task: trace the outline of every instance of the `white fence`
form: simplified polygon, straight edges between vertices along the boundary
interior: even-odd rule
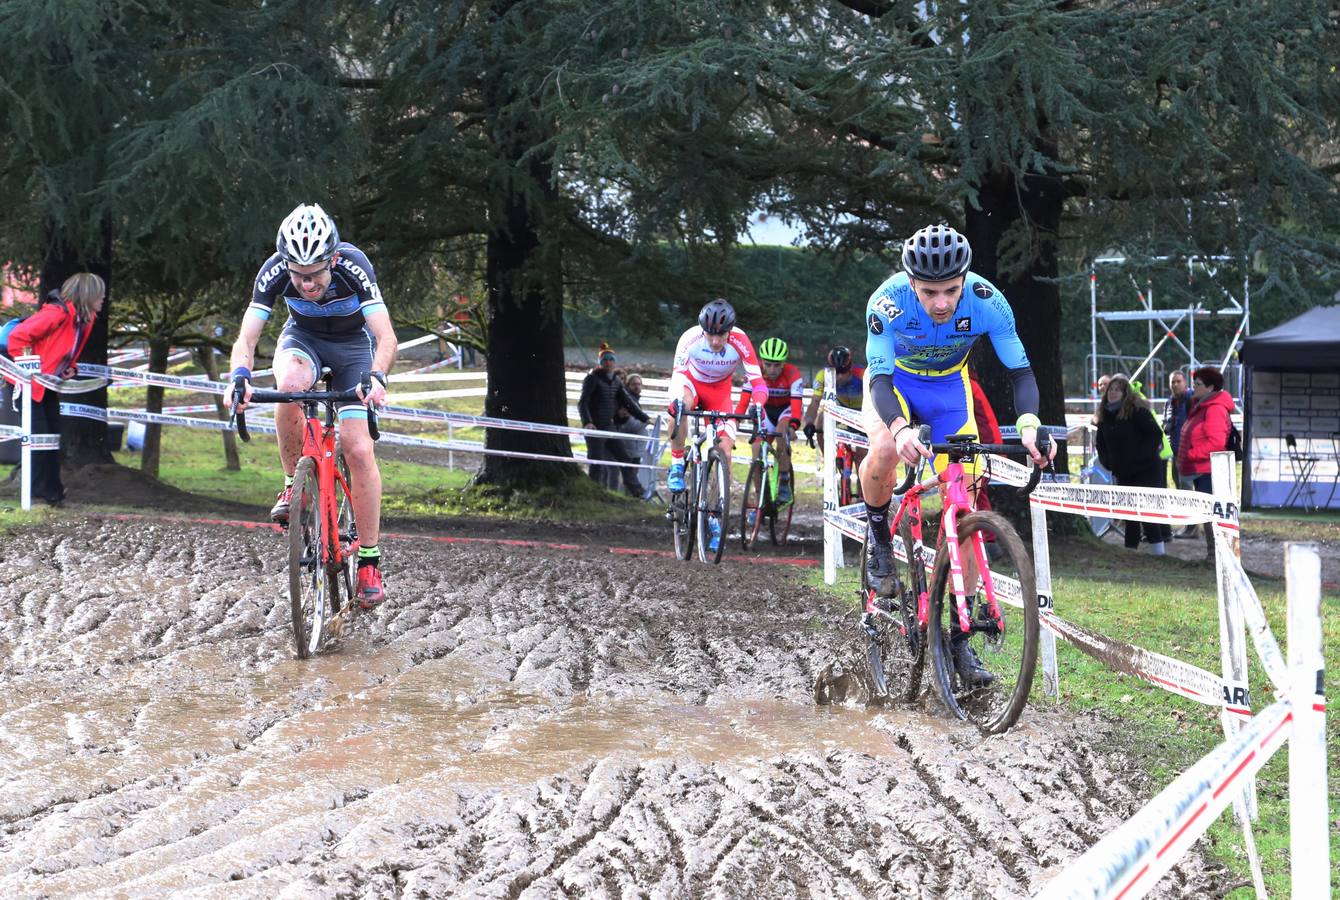
[[[1056,896],[1140,897],[1230,801],[1240,818],[1258,896],[1265,896],[1250,820],[1256,817],[1255,773],[1284,738],[1284,723],[1293,723],[1294,747],[1302,747],[1299,764],[1304,776],[1325,786],[1324,725],[1314,720],[1322,714],[1319,600],[1310,601],[1313,619],[1290,625],[1301,630],[1300,647],[1317,645],[1316,655],[1301,650],[1294,670],[1286,667],[1266,621],[1260,602],[1241,565],[1233,454],[1225,452],[1212,455],[1213,494],[1146,488],[1110,487],[1043,481],[1030,496],[1037,598],[1023,598],[1016,582],[992,573],[1005,601],[1021,608],[1026,601],[1038,603],[1044,687],[1048,695],[1059,698],[1060,677],[1055,646],[1057,636],[1115,669],[1175,694],[1219,708],[1227,742],[1172,785],[1149,806],[1153,811],[1119,833],[1125,836],[1104,851],[1095,871],[1111,874],[1112,878],[1088,877],[1081,885],[1104,883],[1102,890],[1089,893],[1086,886]],[[1221,657],[1221,674],[1085,629],[1060,617],[1053,594],[1046,515],[1050,512],[1154,522],[1174,526],[1199,523],[1214,529]],[[865,535],[864,504],[837,505],[835,441],[825,441],[824,478],[824,578],[831,585],[844,563],[843,536],[860,541]],[[1246,634],[1248,630],[1277,693],[1297,692],[1305,680],[1309,686],[1305,726],[1295,704],[1252,718],[1247,671]],[[1329,877],[1325,791],[1321,788],[1320,814],[1294,787],[1291,768],[1291,809],[1318,830],[1293,852],[1322,857],[1322,871]],[[827,432],[859,445],[866,445],[859,412],[841,407],[830,391],[823,400]],[[1020,487],[1028,481],[1029,467],[994,455],[985,462],[991,481]],[[1162,845],[1154,840],[1153,822],[1164,818],[1179,826]],[[1197,811],[1187,804],[1202,797],[1205,784],[1214,797]],[[906,552],[895,534],[895,555],[906,561]],[[1314,874],[1294,886],[1318,884]],[[1319,599],[1320,576],[1317,568],[1314,589]]]

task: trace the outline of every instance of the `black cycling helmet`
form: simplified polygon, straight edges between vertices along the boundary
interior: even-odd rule
[[[734,310],[730,303],[723,299],[718,298],[706,304],[701,310],[698,318],[699,324],[705,333],[715,335],[728,334],[735,325],[736,315]]]
[[[852,355],[850,349],[844,346],[832,348],[827,357],[828,364],[839,373],[847,373],[852,367]]]
[[[967,239],[950,227],[943,225],[932,225],[919,230],[903,244],[902,265],[909,276],[926,281],[946,281],[963,275],[968,271],[971,261],[971,249]]]

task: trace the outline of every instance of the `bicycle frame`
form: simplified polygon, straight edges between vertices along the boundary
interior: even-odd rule
[[[889,528],[895,535],[904,516],[909,516],[910,527],[916,546],[903,548],[910,561],[923,545],[921,499],[925,493],[943,486],[945,490],[940,543],[949,553],[951,581],[959,626],[964,633],[972,631],[972,619],[966,595],[966,582],[958,536],[958,516],[973,512],[973,504],[963,483],[967,474],[961,462],[951,461],[944,471],[914,485],[905,492]],[[974,554],[991,618],[1003,634],[1004,619],[995,596],[995,587],[988,564],[983,538],[980,532],[974,536]],[[929,616],[929,592],[923,591],[918,598],[917,613],[919,626],[926,627]]]
[[[966,451],[953,442],[958,435],[949,437],[949,443],[931,445],[931,451],[949,453],[949,462],[945,469],[924,480],[909,484],[925,464],[925,459],[915,472],[910,472],[901,490],[902,497],[890,527],[895,534],[904,515],[911,515],[910,525],[917,548],[922,547],[921,496],[932,489],[944,487],[940,544],[950,555],[950,589],[955,599],[955,609],[959,627],[964,634],[972,633],[974,626],[966,588],[966,579],[958,534],[958,518],[975,510],[965,485],[971,479],[957,455]],[[1004,617],[997,600],[994,580],[989,567],[984,538],[980,531],[974,534],[973,552],[982,589],[996,636],[1004,635]],[[918,624],[925,628],[929,619],[929,594],[923,592],[918,599]],[[1028,484],[1019,490],[1021,494],[1030,493],[1039,481],[1042,470],[1035,468]],[[1018,448],[993,445],[975,445],[979,451],[989,452],[996,451],[1018,452]],[[911,560],[915,548],[903,548]],[[978,631],[991,629],[978,624]],[[1045,436],[1041,448],[1046,452]]]
[[[322,563],[324,567],[338,567],[346,564],[350,556],[345,552],[338,529],[338,508],[336,484],[352,504],[352,490],[335,463],[336,430],[335,425],[335,406],[326,404],[326,419],[324,426],[317,417],[317,400],[304,400],[304,436],[301,457],[311,457],[315,461],[321,506],[322,533],[327,538],[322,541]]]

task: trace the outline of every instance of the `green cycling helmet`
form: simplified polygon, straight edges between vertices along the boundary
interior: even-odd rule
[[[758,350],[759,358],[767,361],[782,362],[787,360],[789,349],[787,343],[779,338],[773,337],[763,341]]]

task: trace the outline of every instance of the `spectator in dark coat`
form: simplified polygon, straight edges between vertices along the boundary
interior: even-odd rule
[[[1163,434],[1146,401],[1137,397],[1125,375],[1112,376],[1098,411],[1097,445],[1099,461],[1112,472],[1117,483],[1126,486],[1167,488],[1167,467],[1161,456]],[[1165,542],[1171,538],[1171,527],[1165,524],[1128,521],[1125,528],[1125,545],[1129,550],[1139,547],[1141,529],[1155,556],[1166,553]]]
[[[1186,377],[1181,370],[1174,370],[1169,377],[1169,397],[1165,406],[1163,418],[1163,429],[1168,438],[1173,457],[1172,468],[1172,482],[1175,487],[1187,490],[1193,490],[1192,479],[1181,476],[1177,468],[1177,457],[1181,433],[1194,399],[1193,392],[1188,388]],[[1194,537],[1198,526],[1190,525],[1177,534],[1178,538]]]
[[[85,272],[70,276],[63,284],[58,295],[45,300],[35,312],[16,325],[11,332],[6,350],[12,358],[29,353],[39,356],[41,373],[64,379],[76,376],[76,362],[91,333],[93,323],[102,308],[105,297],[105,282],[100,276]],[[32,452],[31,492],[33,497],[58,506],[64,499],[65,493],[60,471],[60,451],[43,450]],[[33,434],[59,434],[61,429],[60,394],[35,381],[30,385],[33,405],[31,425]]]
[[[1204,366],[1193,372],[1193,394],[1195,399],[1182,430],[1176,459],[1178,471],[1183,477],[1191,479],[1195,491],[1212,494],[1210,454],[1226,450],[1232,425],[1230,417],[1236,405],[1232,397],[1224,388],[1224,377],[1217,367]],[[1213,529],[1207,525],[1205,531],[1208,559],[1214,559],[1214,542]]]
[[[578,410],[583,427],[607,431],[615,431],[615,413],[621,407],[626,408],[632,417],[645,424],[649,418],[618,377],[614,374],[616,357],[609,345],[602,342],[599,351],[599,363],[584,379]],[[600,460],[623,461],[625,457],[623,450],[614,446],[620,439],[587,436],[587,454],[590,465],[589,474],[594,481],[617,491],[621,472],[624,485],[629,494],[641,498],[643,490],[634,467],[601,465]]]
[[[620,458],[627,462],[650,464],[650,441],[627,440],[614,442],[616,451],[622,454]],[[627,406],[620,405],[615,414],[615,429],[628,434],[647,436],[647,424],[635,418]],[[623,381],[628,392],[640,405],[642,401],[643,378],[638,373],[626,374],[621,370],[616,370],[616,377]],[[638,495],[646,499],[648,491],[636,469],[626,469],[638,480],[640,492]]]

